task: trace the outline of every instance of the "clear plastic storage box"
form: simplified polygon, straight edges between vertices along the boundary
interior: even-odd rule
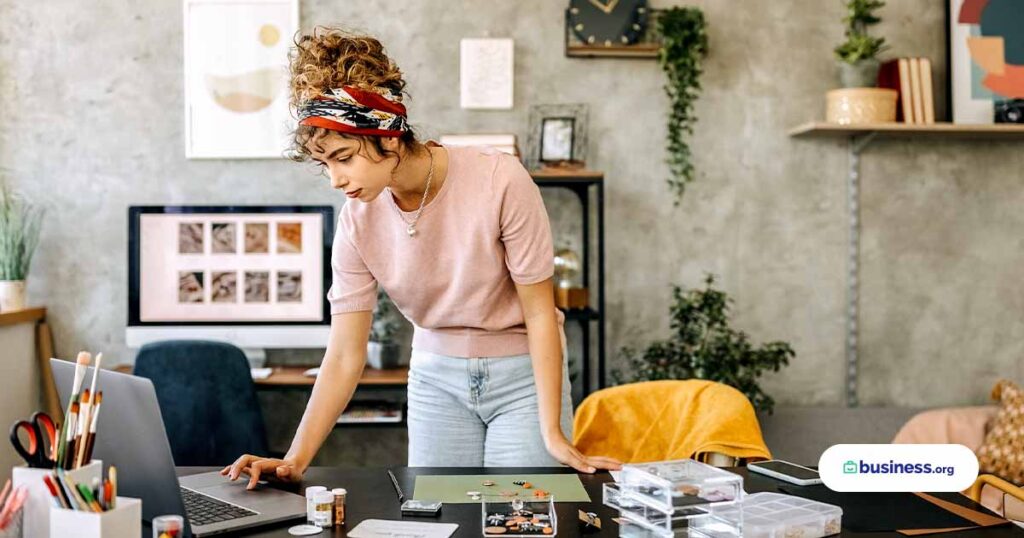
[[[742,536],[742,512],[731,511],[732,518],[725,518],[721,515],[724,509],[736,506],[743,498],[742,479],[739,475],[692,460],[677,460],[664,462],[624,465],[619,483],[604,484],[603,504],[619,510],[621,517],[628,522],[620,527],[621,536],[651,536],[666,537],[679,536],[725,538]]]
[[[818,538],[838,534],[841,530],[842,509],[839,507],[794,496],[767,492],[748,494],[741,504],[724,509],[720,514],[727,519],[742,518],[744,538]]]
[[[678,509],[686,510],[694,506],[734,503],[742,499],[742,476],[690,459],[640,464],[628,464],[623,466],[620,481],[623,490],[640,502],[665,513],[673,513]]]
[[[553,496],[513,497],[494,495],[484,495],[481,502],[482,518],[482,532],[484,537],[498,537],[507,538],[512,537],[557,536],[557,515]]]

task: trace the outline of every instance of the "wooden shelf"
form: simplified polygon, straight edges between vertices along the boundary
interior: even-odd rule
[[[44,319],[46,314],[45,308],[29,308],[27,309],[0,313],[0,326],[12,325],[21,323],[32,322],[38,322]]]
[[[609,46],[589,45],[566,45],[566,55],[569,57],[596,57],[619,58],[657,58],[658,52],[661,47],[661,44],[646,44]]]
[[[310,366],[285,366],[283,367],[274,367],[274,371],[268,378],[254,381],[257,385],[266,386],[290,386],[313,385],[316,378],[302,375]],[[407,385],[409,368],[407,366],[394,369],[379,370],[368,367],[364,368],[362,376],[359,381],[359,386],[372,385]]]
[[[264,379],[253,380],[257,386],[312,386],[317,378],[302,375],[311,366],[283,366],[281,367],[274,367],[273,372],[270,376]],[[408,381],[408,367],[385,370],[378,370],[366,367],[363,373],[358,385],[406,385]],[[132,373],[132,365],[118,365],[114,370],[123,373]]]
[[[565,168],[543,168],[530,171],[531,175],[535,181],[555,180],[560,181],[572,180],[591,181],[603,179],[603,172],[585,169],[581,168],[577,169]]]
[[[846,137],[876,133],[880,136],[893,137],[930,137],[992,139],[1001,139],[1024,138],[1024,124],[985,124],[981,125],[944,123],[926,124],[884,123],[853,125],[844,125],[825,122],[808,122],[789,130],[788,135],[794,137]]]

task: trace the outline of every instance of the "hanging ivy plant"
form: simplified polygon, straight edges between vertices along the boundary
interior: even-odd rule
[[[695,171],[687,138],[693,133],[693,124],[696,120],[693,107],[701,89],[700,81],[703,59],[707,56],[708,43],[704,14],[700,9],[693,7],[674,7],[662,11],[657,18],[657,31],[663,41],[657,57],[668,79],[664,88],[671,102],[668,124],[667,150],[669,154],[667,161],[670,169],[669,187],[675,194],[675,205],[679,205],[688,183],[694,181]]]

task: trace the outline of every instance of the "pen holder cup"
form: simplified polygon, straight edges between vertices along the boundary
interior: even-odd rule
[[[115,509],[100,513],[81,511],[52,507],[49,514],[50,538],[118,538],[134,536],[139,536],[141,532],[142,501],[138,499],[118,496]]]
[[[49,511],[53,504],[52,497],[43,479],[44,476],[52,475],[53,469],[33,468],[25,466],[19,466],[12,469],[12,487],[25,486],[29,492],[23,510],[23,528],[24,536],[33,538],[49,536]],[[91,485],[94,479],[101,479],[103,467],[102,461],[94,459],[91,463],[75,470],[65,471],[65,474],[77,483]]]

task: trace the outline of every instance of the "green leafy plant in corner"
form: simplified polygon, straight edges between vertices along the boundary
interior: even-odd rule
[[[772,412],[775,401],[763,391],[759,384],[759,378],[768,371],[778,371],[796,355],[789,344],[781,341],[767,343],[756,348],[750,343],[748,335],[729,326],[729,306],[732,301],[725,293],[714,288],[714,276],[707,275],[703,289],[685,290],[678,286],[673,286],[674,304],[670,307],[672,333],[670,339],[655,341],[642,351],[627,347],[622,349],[622,355],[628,365],[627,374],[620,369],[613,370],[612,375],[616,383],[697,378],[719,382],[736,388],[750,400],[756,410]]]
[[[6,182],[0,182],[0,280],[25,280],[38,242],[43,211],[12,191]]]
[[[397,309],[382,288],[378,290],[376,307],[373,314],[373,318],[369,340],[383,344],[388,344],[393,343],[396,334],[399,329],[399,323],[396,321]]]
[[[675,194],[675,205],[679,205],[688,183],[694,181],[695,171],[692,161],[692,155],[687,139],[692,133],[695,120],[694,103],[701,89],[700,78],[703,71],[703,61],[707,54],[708,44],[704,14],[700,9],[692,7],[673,7],[660,12],[656,20],[656,31],[662,43],[658,53],[658,60],[668,78],[664,88],[671,102],[668,123],[667,149],[669,156],[667,160],[670,170],[669,187]]]
[[[846,25],[845,34],[846,40],[834,49],[837,58],[841,61],[851,64],[855,64],[863,60],[876,59],[879,54],[886,49],[885,37],[874,37],[868,34],[868,29],[882,20],[874,12],[885,6],[885,0],[845,0],[846,16],[842,19]]]

